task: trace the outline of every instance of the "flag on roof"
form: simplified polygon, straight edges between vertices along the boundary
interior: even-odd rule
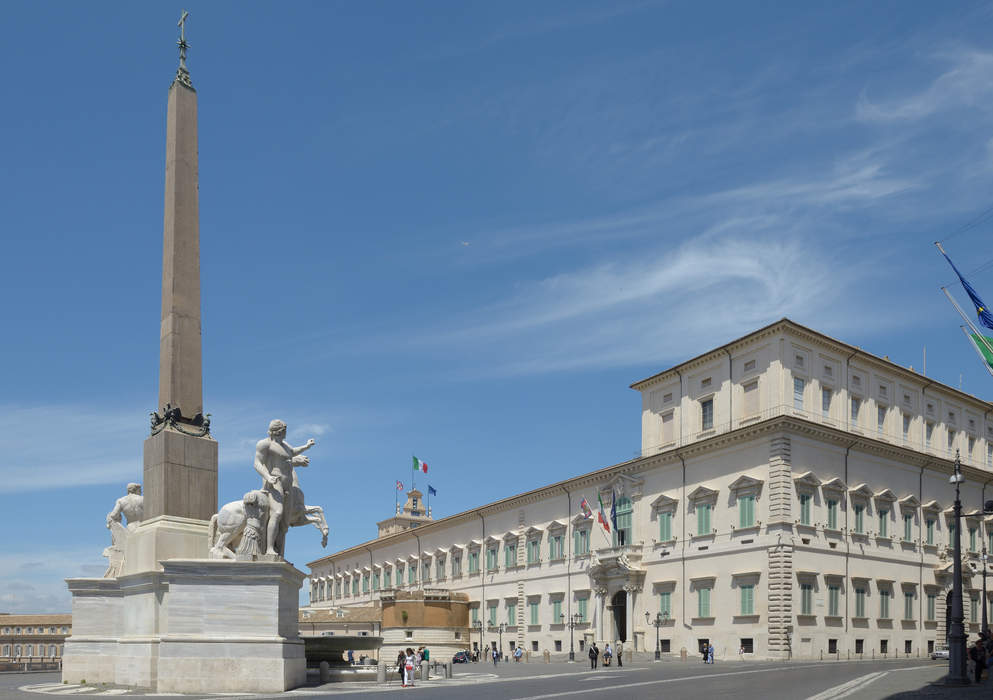
[[[602,494],[598,492],[599,511],[597,513],[597,517],[598,521],[604,528],[609,534],[610,531],[610,526],[608,523],[605,512],[605,509],[602,498]]]
[[[986,363],[988,371],[993,375],[993,337],[970,331],[964,327],[961,327],[972,343],[982,360]]]
[[[428,485],[428,494],[436,496],[437,495],[437,491],[430,485]]]
[[[428,465],[426,463],[414,456],[413,459],[413,469],[427,474],[428,469]]]
[[[611,496],[612,498],[612,502],[610,515],[611,523],[615,531],[617,530],[617,525],[616,496],[612,488]]]
[[[989,311],[989,307],[985,304],[971,285],[962,275],[938,242],[938,247],[941,253],[957,275],[963,287],[973,303],[975,307],[979,323],[988,328],[993,329],[993,314]]]
[[[589,519],[593,517],[593,512],[586,498],[584,496],[580,505],[582,512],[584,518]]]
[[[397,479],[396,484],[396,490],[398,491],[402,491],[404,487],[403,488],[403,483]]]

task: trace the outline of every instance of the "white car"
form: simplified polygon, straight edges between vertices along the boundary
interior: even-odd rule
[[[942,649],[936,649],[931,653],[930,657],[932,660],[936,660],[940,659],[947,660],[949,659],[949,650],[946,648]]]

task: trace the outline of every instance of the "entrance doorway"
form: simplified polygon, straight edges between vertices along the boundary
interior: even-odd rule
[[[615,639],[627,643],[626,626],[627,593],[622,590],[614,594],[611,600],[611,606],[616,634]]]

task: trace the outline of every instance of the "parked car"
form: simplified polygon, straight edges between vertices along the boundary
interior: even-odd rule
[[[943,649],[936,649],[929,655],[932,660],[944,659],[942,660],[949,660],[949,650],[946,648]]]
[[[469,663],[470,659],[469,654],[465,651],[459,651],[453,656],[452,663]]]

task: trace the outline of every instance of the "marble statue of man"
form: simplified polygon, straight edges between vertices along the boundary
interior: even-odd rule
[[[128,483],[127,488],[127,494],[117,500],[113,509],[106,517],[106,526],[111,531],[112,545],[104,550],[103,555],[109,559],[109,566],[103,577],[115,577],[121,573],[123,566],[126,541],[130,533],[134,531],[143,517],[143,497],[141,491],[141,485],[136,483]],[[127,519],[126,528],[122,521],[122,517]]]
[[[263,479],[262,490],[268,498],[268,519],[266,537],[266,553],[284,556],[284,546],[287,529],[298,505],[294,501],[294,488],[297,484],[294,467],[305,467],[309,465],[309,458],[300,454],[314,445],[315,441],[311,438],[303,446],[293,447],[285,441],[287,429],[285,422],[277,419],[270,422],[268,432],[269,436],[257,443],[254,467]]]

